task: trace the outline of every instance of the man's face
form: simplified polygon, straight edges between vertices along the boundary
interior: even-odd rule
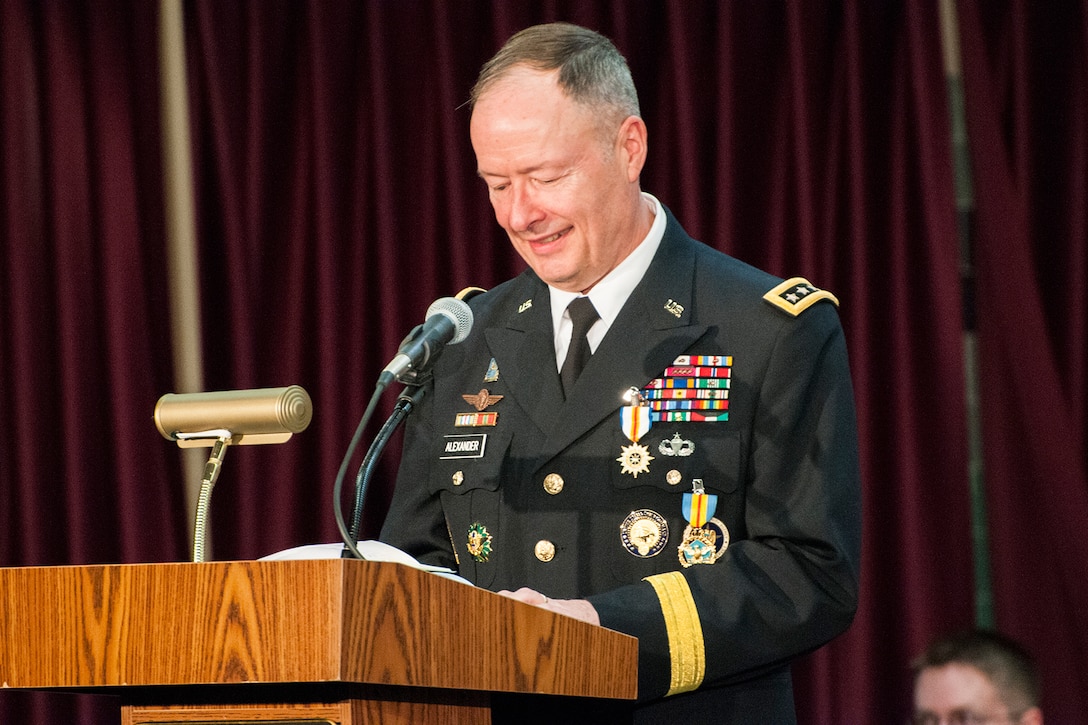
[[[951,663],[938,667],[929,667],[920,672],[915,684],[914,701],[915,722],[936,725],[940,723],[1009,723],[1009,709],[1002,699],[999,692],[986,675],[976,668],[963,664]]]
[[[634,116],[605,133],[590,109],[569,99],[556,84],[556,73],[516,67],[484,93],[474,107],[470,129],[480,175],[487,184],[496,218],[523,259],[545,282],[565,291],[586,292],[635,248],[648,231],[652,216],[639,194],[638,179],[645,157],[645,125]]]

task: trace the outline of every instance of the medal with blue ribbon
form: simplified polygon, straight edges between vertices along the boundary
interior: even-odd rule
[[[718,560],[728,545],[729,540],[728,531],[723,523],[714,517],[718,496],[706,493],[701,479],[693,479],[693,492],[683,494],[682,511],[685,519],[689,522],[678,549],[678,559],[685,568],[697,564],[713,564]]]

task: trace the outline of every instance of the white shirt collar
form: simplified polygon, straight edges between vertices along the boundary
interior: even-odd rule
[[[642,196],[653,204],[654,220],[646,236],[635,249],[593,287],[588,295],[600,317],[587,334],[591,349],[595,351],[629,297],[647,271],[664,235],[666,223],[664,210],[660,202],[650,194],[642,191]],[[561,367],[569,346],[572,329],[572,323],[566,309],[572,300],[581,295],[576,292],[568,292],[549,286],[555,346],[557,359],[557,369]]]

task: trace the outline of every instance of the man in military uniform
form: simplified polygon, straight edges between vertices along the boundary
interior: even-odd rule
[[[476,322],[467,340],[445,350],[416,414],[409,421],[394,499],[380,538],[428,562],[453,567],[476,585],[639,637],[639,699],[634,722],[788,723],[795,721],[789,663],[846,630],[857,607],[860,511],[855,418],[845,346],[834,297],[799,278],[781,281],[691,239],[658,200],[640,190],[639,176],[647,155],[647,133],[627,64],[607,38],[574,25],[552,24],[522,30],[483,68],[472,95],[471,141],[498,221],[530,269],[470,302]]]

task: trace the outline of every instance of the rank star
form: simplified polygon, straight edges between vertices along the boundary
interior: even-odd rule
[[[623,446],[621,449],[621,456],[616,459],[621,465],[621,473],[626,474],[631,474],[635,479],[641,473],[649,473],[649,462],[655,459],[650,455],[649,449],[645,446],[636,443],[629,446]]]

